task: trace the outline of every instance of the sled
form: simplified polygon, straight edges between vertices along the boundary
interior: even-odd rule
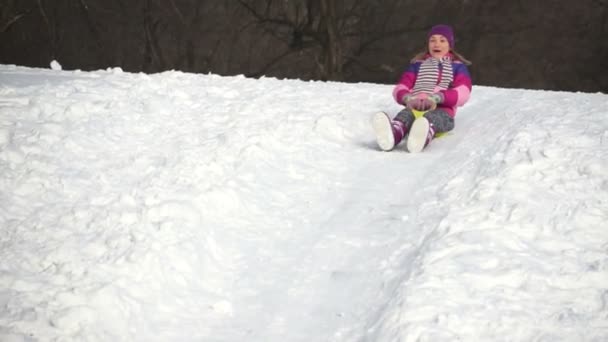
[[[437,105],[435,103],[430,109],[423,111],[418,110],[411,107],[410,108],[416,119],[418,119],[420,118],[428,111],[436,109]],[[436,133],[434,139],[441,138],[441,137],[447,135],[448,132],[439,132],[441,133]]]

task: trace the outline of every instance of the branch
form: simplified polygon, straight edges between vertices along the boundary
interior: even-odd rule
[[[95,24],[94,18],[91,14],[88,6],[85,0],[80,0],[81,10],[87,25],[89,29],[89,31],[93,38],[94,39],[91,40],[95,42],[99,51],[99,56],[101,60],[104,64],[108,64],[112,63],[110,55],[108,52],[109,51],[104,44],[102,37],[102,34]]]
[[[288,49],[282,53],[271,60],[263,66],[261,67],[259,71],[251,73],[247,76],[254,77],[259,77],[265,74],[267,70],[273,66],[276,63],[282,59],[295,52],[296,51],[290,50],[292,49]]]
[[[182,24],[186,24],[185,23],[184,17],[179,9],[176,5],[174,1],[175,0],[170,0],[171,3],[173,8],[177,14]]]
[[[37,0],[38,5],[40,12],[43,17],[43,18],[49,29],[50,31],[50,23],[47,16],[45,11],[41,3],[41,0]]]
[[[52,28],[51,23],[43,6],[41,2],[41,0],[37,0],[38,7],[48,30],[50,43],[50,54],[52,58],[55,58],[56,53],[57,49],[57,37],[56,32],[57,31]]]
[[[252,7],[249,4],[242,0],[237,1],[261,24],[274,24],[282,26],[291,27],[289,28],[296,27],[294,23],[288,20],[282,19],[275,19],[268,16],[265,16],[261,14]]]
[[[4,24],[0,30],[0,33],[4,33],[5,32],[14,24],[24,16],[30,12],[32,11],[30,10],[27,11],[16,15]]]

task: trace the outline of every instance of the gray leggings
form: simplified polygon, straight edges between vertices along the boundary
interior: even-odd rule
[[[441,109],[435,109],[425,113],[424,116],[433,126],[436,133],[446,132],[451,131],[454,127],[454,120],[448,113]],[[399,112],[395,118],[395,119],[404,123],[408,131],[412,125],[415,119],[413,112],[409,108],[405,108]]]

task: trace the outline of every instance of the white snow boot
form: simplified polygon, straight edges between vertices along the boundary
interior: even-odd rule
[[[383,112],[378,112],[373,116],[372,123],[373,128],[376,135],[377,143],[381,150],[386,151],[392,150],[396,145],[400,143],[404,136],[406,130],[405,126],[402,122],[395,120],[391,120],[387,114]]]
[[[435,131],[431,123],[424,117],[420,117],[414,121],[407,140],[407,150],[412,153],[421,152],[431,141],[435,135]]]

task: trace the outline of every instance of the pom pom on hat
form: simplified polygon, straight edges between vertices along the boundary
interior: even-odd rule
[[[448,41],[450,48],[454,48],[454,35],[452,27],[448,25],[440,24],[441,25],[436,25],[431,28],[427,36],[427,40],[428,39],[433,35],[437,35],[436,34],[444,36]]]

